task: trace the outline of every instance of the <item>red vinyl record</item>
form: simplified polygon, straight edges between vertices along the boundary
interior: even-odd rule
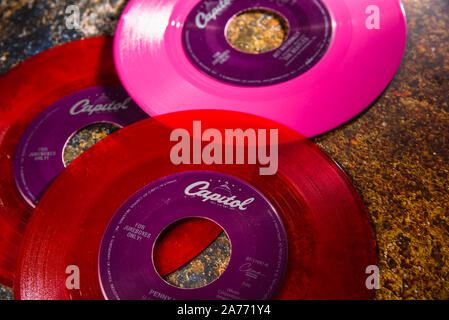
[[[0,283],[11,286],[18,246],[27,223],[32,213],[32,209],[46,186],[63,167],[60,149],[53,152],[32,140],[33,136],[43,137],[51,142],[65,143],[67,137],[77,131],[62,132],[69,130],[72,123],[67,118],[74,115],[82,120],[79,125],[89,123],[97,119],[118,120],[119,127],[149,117],[132,102],[115,103],[109,96],[121,95],[124,99],[128,96],[122,88],[115,70],[112,54],[112,37],[97,37],[73,42],[56,47],[39,54],[23,62],[0,78],[0,94],[2,101],[0,109],[0,196]],[[220,230],[215,230],[215,234],[199,239],[197,247],[191,247],[192,253],[187,249],[179,253],[178,259],[187,254],[184,258],[188,260],[200,250],[204,248],[204,242],[211,242]],[[82,101],[72,108],[64,114],[65,118],[55,117],[53,121],[58,123],[58,128],[48,125],[45,121],[56,114],[57,108],[63,109],[69,107],[68,102],[74,99]],[[86,94],[99,97],[96,102],[108,100],[109,104],[90,106],[88,100],[81,100]],[[50,168],[50,175],[47,168],[42,168],[50,155],[54,158],[53,165],[57,168]],[[32,179],[39,182],[35,196],[32,195]],[[32,164],[24,169],[20,166],[31,159]],[[213,231],[209,225],[197,225],[200,231],[205,227]],[[17,183],[25,178],[29,179],[23,183]],[[168,269],[179,267],[175,264]],[[184,232],[182,225],[179,232]],[[177,263],[184,264],[185,260]]]
[[[0,249],[1,247],[0,264],[1,269],[0,272],[0,283],[8,285],[12,285],[12,280],[14,275],[15,265],[17,254],[22,236],[21,234],[1,220],[0,221]]]
[[[104,139],[78,158],[54,181],[37,206],[26,231],[15,278],[15,295],[17,299],[210,299],[371,299],[374,293],[366,287],[366,268],[377,263],[374,235],[363,202],[349,179],[337,164],[315,145],[294,131],[274,122],[246,114],[224,111],[203,111],[168,114],[136,123]],[[172,287],[156,276],[151,258],[156,236],[167,222],[181,216],[206,217],[221,225],[229,236],[232,246],[230,264],[219,279],[204,288],[187,290]],[[68,266],[77,266],[81,280],[79,289],[66,286]],[[220,140],[231,131],[243,133],[248,140]],[[250,157],[254,150],[251,138],[258,136],[256,159]],[[248,152],[246,164],[239,164],[238,153]],[[136,242],[135,231],[127,223],[141,227],[140,236]],[[268,161],[262,155],[278,155]],[[179,147],[185,142],[188,148]]]

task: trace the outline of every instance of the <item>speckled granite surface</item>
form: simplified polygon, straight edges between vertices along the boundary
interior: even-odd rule
[[[369,109],[351,122],[330,133],[314,139],[318,144],[343,167],[352,178],[367,206],[376,234],[381,275],[381,289],[377,291],[376,299],[449,299],[449,105],[449,0],[403,0],[408,15],[409,39],[404,61],[396,77],[384,95]],[[65,29],[64,12],[71,1],[0,0],[0,75],[20,61],[49,47],[75,39],[97,35],[112,34],[118,17],[125,4],[126,0],[78,1],[82,20],[80,31]],[[0,298],[7,298],[12,296],[0,288]]]
[[[165,277],[165,281],[172,285],[180,288],[189,289],[201,288],[211,283],[220,277],[226,269],[230,261],[231,253],[231,245],[226,233],[223,232],[212,244],[193,260],[177,270],[173,273]]]
[[[404,4],[407,11],[409,32],[407,50],[400,70],[387,91],[371,108],[352,122],[333,132],[318,138],[316,142],[330,155],[337,160],[351,177],[363,197],[374,225],[377,241],[381,275],[381,288],[377,293],[377,299],[449,299],[449,293],[449,14],[449,0],[404,0]]]

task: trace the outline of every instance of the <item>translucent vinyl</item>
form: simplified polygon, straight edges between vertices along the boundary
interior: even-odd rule
[[[152,116],[173,112],[196,109],[214,109],[244,112],[271,119],[297,131],[309,138],[336,128],[356,116],[376,100],[392,79],[402,59],[406,41],[406,25],[405,14],[399,0],[321,0],[331,16],[332,36],[330,46],[318,63],[305,73],[282,83],[256,87],[241,86],[220,81],[197,68],[187,56],[183,43],[183,30],[190,12],[199,4],[201,0],[131,0],[123,13],[115,36],[114,55],[118,73],[126,89],[140,106]],[[208,48],[213,39],[203,41],[204,48]],[[229,47],[230,56],[236,55],[237,51]],[[270,65],[260,65],[259,70],[265,70]],[[323,27],[318,24],[310,29]],[[253,60],[247,59],[248,65]]]
[[[189,171],[213,171],[233,176],[246,182],[261,192],[273,206],[283,223],[288,239],[288,257],[286,273],[276,295],[276,299],[370,299],[374,295],[365,286],[367,266],[376,264],[376,246],[373,232],[363,203],[349,179],[339,167],[315,145],[294,131],[269,120],[245,114],[226,111],[206,111],[202,110],[169,114],[146,120],[130,126],[103,140],[82,155],[58,177],[41,200],[27,230],[15,279],[16,299],[103,299],[99,282],[98,255],[103,235],[112,217],[124,202],[136,192],[153,181],[174,174]],[[278,130],[279,169],[275,175],[260,175],[261,163],[251,164],[186,164],[174,165],[170,156],[173,145],[170,139],[174,129],[184,128],[193,137],[192,125],[193,121],[201,121],[203,130],[213,129],[224,133],[226,129],[239,128],[244,131],[253,128]],[[83,275],[80,290],[67,290],[65,269],[69,265],[78,265]]]
[[[100,86],[121,86],[115,70],[112,53],[112,37],[97,37],[73,42],[53,48],[37,55],[23,62],[0,78],[0,94],[3,99],[0,108],[0,259],[0,282],[11,287],[19,247],[23,234],[33,210],[24,199],[15,184],[13,169],[13,161],[17,145],[24,132],[33,120],[46,108],[62,98],[80,90]],[[201,236],[193,237],[190,246],[174,254],[170,254],[171,259],[163,265],[162,271],[168,273],[178,268],[188,261],[211,243],[221,231],[211,224],[198,222],[194,226]],[[192,226],[180,225],[175,229],[174,234],[190,234]],[[167,241],[167,244],[172,243],[171,237]],[[168,250],[163,250],[163,256]]]

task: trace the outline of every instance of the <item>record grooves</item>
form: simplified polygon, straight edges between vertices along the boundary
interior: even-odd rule
[[[196,171],[216,172],[238,178],[262,192],[275,209],[283,223],[288,238],[288,256],[286,272],[274,298],[281,299],[371,299],[373,293],[365,287],[365,270],[367,266],[376,264],[375,240],[363,203],[347,177],[335,163],[312,143],[291,130],[267,120],[239,113],[220,111],[193,111],[165,115],[142,121],[124,129],[105,139],[81,156],[56,179],[37,207],[26,234],[15,281],[16,299],[105,299],[100,287],[98,257],[104,233],[112,217],[127,199],[153,181],[175,174]],[[170,136],[174,128],[189,128],[196,119],[202,119],[203,128],[279,128],[279,172],[272,176],[260,176],[258,165],[172,165],[170,158]],[[66,290],[65,285],[65,267],[73,264],[79,266],[83,279],[80,290]],[[101,162],[102,156],[116,154],[116,150],[127,150],[117,154],[115,161]],[[74,185],[78,191],[61,194],[59,190],[73,191]],[[91,181],[99,181],[94,186]],[[153,136],[159,136],[155,142]],[[37,249],[35,243],[41,244]]]
[[[255,4],[252,0],[224,1],[188,0],[132,0],[128,4],[119,22],[115,36],[114,53],[117,70],[124,86],[142,108],[152,116],[172,112],[196,109],[217,109],[244,112],[268,118],[294,129],[307,137],[313,137],[336,128],[356,116],[376,100],[392,79],[402,59],[406,42],[406,19],[400,0],[337,0],[285,1],[260,0]],[[254,8],[262,8],[283,16],[289,26],[289,32],[282,45],[275,50],[258,54],[245,53],[234,48],[226,39],[226,31],[233,17]],[[372,15],[366,9],[374,6],[380,14],[380,26],[371,26]]]
[[[1,233],[0,260],[0,282],[12,287],[12,275],[19,245],[25,228],[40,194],[59,172],[63,170],[62,152],[48,146],[63,145],[69,136],[77,131],[76,126],[97,121],[112,121],[122,127],[148,117],[130,98],[119,104],[112,97],[124,99],[128,96],[122,88],[114,67],[112,52],[112,37],[97,37],[84,40],[76,41],[53,48],[30,58],[0,77],[0,94],[3,100],[0,106],[0,170],[2,174],[0,178],[0,229]],[[193,224],[193,229],[200,235],[193,239],[190,246],[185,246],[167,259],[162,271],[169,273],[186,263],[213,241],[220,232],[215,226],[202,222]],[[84,99],[77,105],[89,107],[86,103],[91,97],[108,104],[97,112],[94,104],[90,109],[72,108],[69,115],[66,109],[78,100]],[[183,234],[191,231],[192,226],[180,225],[173,234]],[[50,115],[56,115],[55,124],[47,123]],[[53,159],[43,159],[41,154],[53,154]],[[167,258],[167,250],[162,250],[161,255]],[[171,242],[177,240],[172,236],[165,241]],[[72,114],[76,114],[76,120],[71,120]],[[47,145],[41,141],[46,139],[50,141]],[[46,164],[51,161],[51,166]]]

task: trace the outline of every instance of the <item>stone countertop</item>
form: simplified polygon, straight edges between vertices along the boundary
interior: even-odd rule
[[[376,292],[376,299],[449,299],[449,99],[449,2],[445,0],[403,0],[408,16],[408,44],[403,62],[395,78],[387,90],[369,109],[349,123],[329,133],[314,139],[327,153],[337,161],[350,176],[364,199],[375,230],[378,247],[378,255],[381,272],[381,289]],[[81,30],[68,30],[65,25],[66,9],[73,1],[0,0],[0,76],[21,61],[50,47],[77,39],[100,35],[112,35],[118,18],[127,1],[123,0],[78,0],[81,16]],[[11,298],[11,293],[0,287],[0,298]]]
[[[449,299],[449,293],[449,14],[449,2],[445,0],[404,0],[408,23],[408,45],[403,62],[395,78],[388,89],[376,103],[359,117],[342,127],[315,140],[326,152],[338,162],[351,177],[363,198],[374,226],[378,248],[379,265],[381,272],[381,288],[375,296],[379,299]]]

